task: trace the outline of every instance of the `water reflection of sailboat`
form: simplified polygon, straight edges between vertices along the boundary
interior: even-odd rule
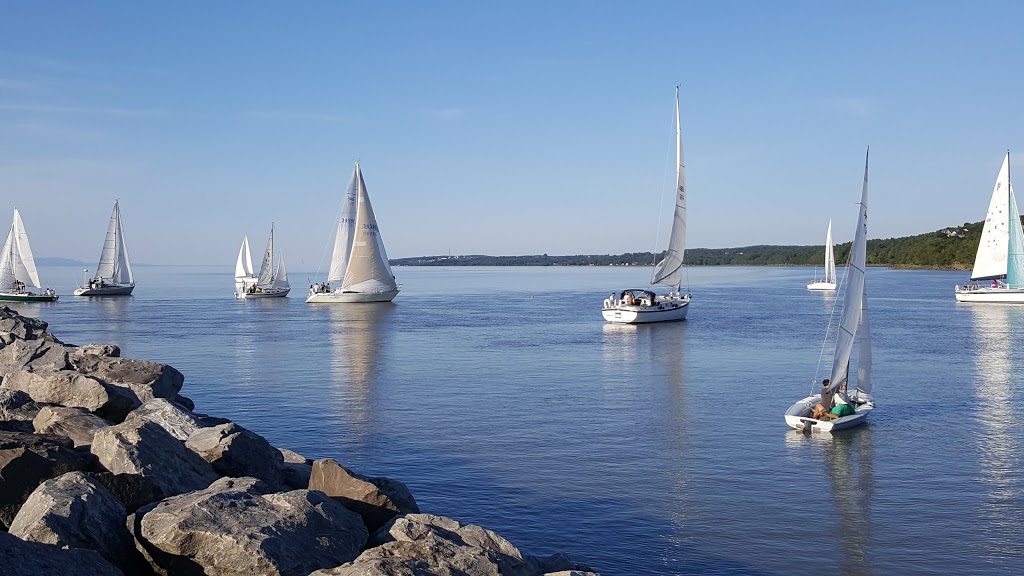
[[[978,512],[988,526],[1007,531],[1006,537],[986,538],[989,554],[1011,555],[1019,551],[1019,540],[1011,534],[1019,520],[1019,448],[1014,429],[1018,426],[1012,406],[1011,389],[1013,369],[1012,354],[1015,336],[1021,332],[1019,328],[1011,330],[1010,324],[1024,323],[1024,316],[1019,308],[1004,306],[975,306],[970,309],[974,323],[976,349],[975,360],[976,369],[977,421],[986,432],[977,435],[981,480],[987,492]]]
[[[331,307],[327,310],[330,323],[332,389],[339,401],[334,408],[343,412],[345,421],[352,427],[354,432],[361,435],[370,433],[374,399],[372,397],[380,371],[379,359],[381,350],[385,347],[390,324],[389,320],[396,309],[393,304],[378,305],[359,305],[339,307]]]

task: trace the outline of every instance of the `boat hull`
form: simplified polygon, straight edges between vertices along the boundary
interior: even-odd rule
[[[814,432],[832,432],[855,427],[865,423],[874,408],[874,402],[870,395],[863,393],[859,393],[859,402],[855,407],[855,414],[831,420],[818,420],[811,417],[814,407],[821,399],[820,395],[812,395],[798,401],[791,406],[785,414],[786,423],[793,429]]]
[[[691,298],[687,296],[680,298],[658,298],[653,305],[646,305],[626,304],[621,302],[611,303],[602,308],[602,315],[607,322],[633,324],[678,321],[685,320]]]
[[[254,292],[242,291],[240,290],[235,292],[235,298],[240,299],[276,298],[286,297],[290,291],[290,288],[283,289],[275,288],[271,288],[267,289],[259,289]]]
[[[391,302],[401,290],[397,288],[390,291],[368,293],[360,292],[346,292],[338,291],[323,293],[311,293],[306,300],[307,303],[362,303]]]
[[[79,296],[104,296],[127,295],[131,295],[135,287],[134,284],[128,285],[104,286],[99,288],[91,288],[85,287],[79,288],[74,291],[74,295]]]
[[[988,287],[972,289],[964,289],[963,286],[957,285],[955,289],[956,302],[984,303],[1024,304],[1024,289],[1004,288],[995,287],[997,288]]]
[[[818,291],[832,291],[836,290],[837,284],[835,283],[819,281],[815,281],[817,282],[807,283],[807,290]]]
[[[59,295],[54,294],[14,293],[6,293],[0,292],[0,301],[31,302],[55,302],[59,299]]]

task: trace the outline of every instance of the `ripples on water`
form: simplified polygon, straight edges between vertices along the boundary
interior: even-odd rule
[[[634,268],[397,268],[404,289],[393,305],[310,306],[300,286],[285,300],[233,301],[229,269],[139,267],[137,295],[124,299],[83,299],[65,295],[56,305],[18,305],[23,312],[42,317],[65,342],[116,342],[127,356],[167,362],[186,374],[185,390],[201,411],[228,417],[308,457],[332,457],[364,474],[392,476],[407,482],[424,510],[494,529],[529,554],[564,551],[606,574],[786,574],[799,571],[856,574],[908,572],[1007,573],[1024,559],[1020,400],[1016,394],[1024,367],[1024,307],[955,304],[951,288],[964,274],[869,269],[868,284],[874,339],[875,392],[879,405],[869,425],[843,434],[810,436],[788,431],[781,414],[827,373],[830,356],[814,371],[834,297],[804,290],[810,269],[694,268],[689,272],[695,299],[687,322],[653,326],[616,326],[603,323],[598,306],[611,290],[643,285],[647,271]],[[76,277],[77,270],[43,268],[44,278]]]

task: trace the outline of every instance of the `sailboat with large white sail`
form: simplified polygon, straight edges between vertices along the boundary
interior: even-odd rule
[[[119,203],[116,199],[110,220],[99,262],[94,277],[88,281],[86,285],[78,288],[73,292],[77,296],[91,296],[130,295],[135,287],[134,279],[124,234],[119,207]]]
[[[283,255],[277,254],[277,264],[275,269],[275,239],[274,224],[272,223],[270,234],[267,245],[258,275],[246,274],[245,264],[252,270],[249,259],[247,236],[245,239],[236,264],[236,284],[240,281],[240,285],[236,287],[235,298],[242,299],[285,297],[290,291]],[[243,252],[246,259],[243,262]]]
[[[826,237],[825,253],[824,278],[820,280],[817,279],[807,284],[807,289],[815,291],[830,291],[835,290],[837,286],[835,261],[832,234],[832,224],[830,219],[829,221]]]
[[[671,291],[666,295],[658,295],[649,289],[626,289],[605,299],[602,309],[602,315],[608,322],[634,324],[681,320],[685,319],[691,298],[690,292],[681,293],[686,239],[686,203],[685,170],[680,122],[679,89],[677,84],[675,96],[676,159],[676,194],[673,223],[665,256],[656,266],[650,284],[670,287]]]
[[[240,290],[256,283],[258,277],[254,272],[249,244],[247,236],[244,236],[238,255],[236,262],[235,275],[235,289],[236,293]]]
[[[42,289],[25,227],[18,209],[15,207],[12,226],[0,254],[0,301],[56,302],[59,297],[52,288]],[[33,292],[28,288],[34,288],[42,292]]]
[[[1007,151],[993,190],[970,281],[955,287],[955,297],[958,302],[1024,304],[1024,236],[1010,178],[1009,151]]]
[[[343,202],[334,240],[334,248],[327,281],[312,285],[306,303],[321,303],[391,302],[400,290],[390,266],[379,229],[359,166],[357,162]]]
[[[820,393],[814,393],[794,403],[785,413],[785,421],[794,429],[827,432],[850,428],[863,423],[875,407],[872,391],[872,360],[869,318],[865,283],[867,219],[868,173],[868,159],[866,155],[864,178],[856,230],[845,280],[845,292],[830,380]],[[852,384],[849,380],[853,351],[858,338],[860,345],[856,366],[856,382],[852,393],[847,392]],[[823,393],[835,398],[836,405],[834,410],[831,401],[824,408],[826,415],[814,418],[815,406],[822,402]]]

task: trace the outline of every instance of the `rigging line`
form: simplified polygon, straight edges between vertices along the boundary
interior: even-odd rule
[[[660,244],[660,230],[663,217],[663,213],[665,201],[665,195],[664,193],[667,189],[667,183],[668,165],[671,160],[671,156],[676,143],[667,150],[663,171],[663,179],[661,187],[662,193],[659,205],[659,210],[656,229],[656,235],[654,247],[652,251],[652,266],[657,266],[658,260],[658,247]],[[674,138],[675,136],[675,128],[674,123],[675,117],[675,113],[673,110],[673,123],[669,125]]]
[[[851,242],[851,247],[846,264],[846,271],[844,274],[843,282],[839,285],[829,316],[829,320],[823,340],[815,372],[815,377],[812,381],[811,393],[813,394],[817,384],[817,378],[820,374],[820,368],[822,360],[828,340],[835,314],[836,305],[838,305],[840,292],[842,292],[843,298],[845,300],[847,290],[850,276],[849,271],[852,266],[852,258],[853,246]]]
[[[347,188],[345,194],[343,201],[340,205],[335,218],[335,224],[332,228],[336,235],[338,226],[340,225],[340,218],[342,210],[344,210],[345,203],[348,198]],[[334,249],[330,236],[327,244],[326,245],[313,278],[318,278],[328,248]]]

